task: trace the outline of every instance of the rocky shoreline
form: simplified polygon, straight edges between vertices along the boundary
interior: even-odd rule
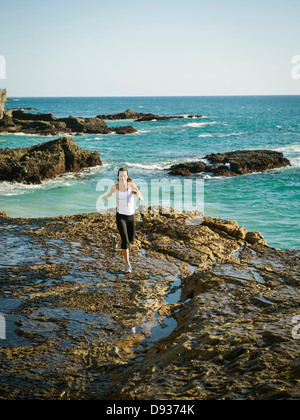
[[[191,223],[199,214],[191,212],[162,214],[161,208],[141,209],[135,215],[137,228],[136,241],[131,250],[133,273],[124,275],[121,251],[110,249],[110,234],[116,232],[115,217],[110,212],[34,219],[13,219],[0,212],[0,227],[6,258],[1,265],[1,311],[7,319],[7,340],[0,343],[0,399],[225,399],[299,399],[300,360],[298,336],[293,318],[299,313],[299,250],[282,250],[270,247],[258,232],[248,232],[235,222],[205,217],[200,225]]]
[[[50,113],[32,113],[24,112],[24,110],[11,110],[5,112],[4,116],[0,121],[0,133],[19,133],[43,135],[63,135],[75,133],[78,135],[85,134],[109,134],[113,133],[120,134],[136,133],[138,131],[131,126],[113,127],[108,127],[104,120],[100,118],[94,117],[87,118],[70,116],[66,118],[58,118]]]
[[[133,119],[137,122],[148,121],[156,121],[185,118],[182,116],[161,116],[150,113],[146,114],[135,112],[129,109],[121,113],[106,115],[99,115],[95,117],[91,117],[87,118],[70,116],[66,118],[58,118],[50,113],[29,113],[22,109],[10,109],[5,112],[3,117],[0,121],[0,133],[18,133],[44,135],[63,135],[77,133],[76,135],[89,134],[109,134],[114,133],[124,135],[138,132],[133,126],[108,127],[104,120],[124,120]],[[186,118],[201,118],[201,115],[191,116]]]

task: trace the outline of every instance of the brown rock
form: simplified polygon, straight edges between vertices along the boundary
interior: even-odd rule
[[[279,250],[275,248],[253,245],[240,237],[248,233],[235,222],[204,217],[204,224],[193,226],[185,223],[196,215],[188,212],[163,214],[152,210],[136,215],[139,223],[136,235],[142,249],[131,249],[130,255],[133,272],[125,276],[122,254],[111,250],[111,233],[117,233],[114,214],[90,214],[32,219],[1,219],[1,236],[6,253],[1,262],[1,299],[9,317],[7,345],[2,346],[0,351],[1,397],[8,399],[29,399],[178,400],[299,399],[299,391],[295,385],[299,376],[299,321],[294,318],[299,307],[299,250]],[[16,250],[20,243],[27,258]],[[49,376],[49,362],[52,370]]]
[[[87,167],[102,165],[98,152],[90,151],[83,149],[76,145],[74,139],[70,138],[59,138],[59,139],[26,148],[8,149],[0,149],[0,179],[3,180],[31,184],[41,183],[42,180],[46,179],[53,178],[66,172],[77,172]]]

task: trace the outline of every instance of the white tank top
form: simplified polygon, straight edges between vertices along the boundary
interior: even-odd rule
[[[130,215],[134,214],[135,211],[134,206],[134,194],[133,194],[130,186],[128,186],[128,190],[124,192],[122,192],[117,189],[116,192],[117,207],[117,211],[119,214]]]

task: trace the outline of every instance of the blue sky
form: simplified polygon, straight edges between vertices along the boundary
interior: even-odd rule
[[[228,95],[292,94],[300,94],[300,81],[292,78],[292,58],[300,53],[300,0],[294,0],[171,0],[87,0],[83,1],[73,0],[15,0],[1,4],[0,55],[6,59],[6,80],[0,80],[0,87],[6,87],[10,96],[119,96]]]

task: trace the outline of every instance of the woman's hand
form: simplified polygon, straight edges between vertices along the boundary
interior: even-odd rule
[[[102,197],[102,200],[103,202],[106,201],[107,197],[106,195]]]

